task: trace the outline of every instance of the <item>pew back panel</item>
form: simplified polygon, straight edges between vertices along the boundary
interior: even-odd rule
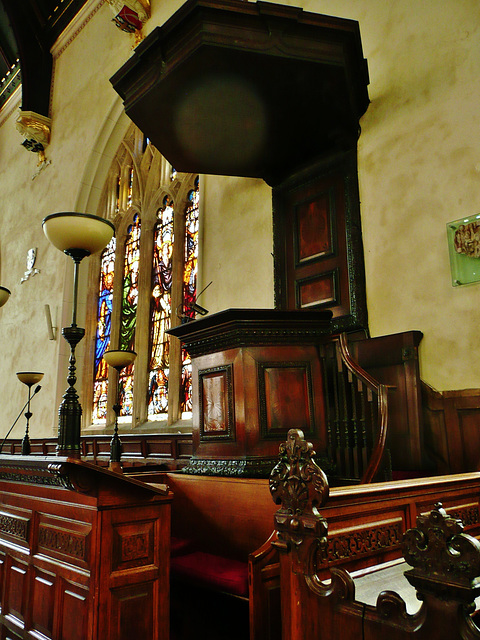
[[[271,500],[267,480],[184,475],[180,473],[165,473],[165,479],[174,494],[172,514],[172,534],[181,538],[190,538],[194,535],[199,547],[210,553],[214,553],[246,562],[249,554],[261,546],[269,537],[273,530],[273,516],[276,509]]]
[[[480,630],[469,615],[474,609],[474,599],[480,595],[480,544],[476,538],[465,533],[461,520],[448,514],[438,500],[447,500],[451,511],[478,514],[478,489],[480,474],[467,474],[414,483],[402,481],[385,488],[370,486],[356,496],[360,508],[369,505],[368,516],[379,507],[385,522],[393,521],[392,508],[398,512],[400,528],[417,513],[416,528],[405,530],[397,547],[412,568],[405,575],[423,603],[418,613],[407,614],[405,602],[394,591],[395,585],[384,584],[375,607],[356,600],[354,582],[349,572],[331,565],[325,576],[320,569],[322,556],[329,545],[327,515],[328,485],[326,477],[313,459],[313,448],[298,430],[290,430],[286,444],[280,449],[280,461],[273,471],[270,480],[272,496],[280,508],[275,515],[277,538],[272,544],[279,550],[280,566],[283,640],[356,640],[360,638],[402,640],[472,640],[480,638]],[[349,533],[358,529],[346,512],[353,507],[355,495],[343,495]],[[373,536],[360,536],[356,545],[371,553],[373,541],[379,539],[378,532]],[[468,528],[478,534],[478,519],[475,515]],[[383,561],[381,552],[374,557]],[[434,500],[433,510],[428,506]]]

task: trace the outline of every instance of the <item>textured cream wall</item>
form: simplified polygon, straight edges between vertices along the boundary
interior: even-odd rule
[[[480,211],[480,18],[477,1],[399,0],[390,3],[383,0],[306,0],[292,3],[309,10],[358,20],[370,73],[370,106],[363,119],[359,146],[359,176],[366,265],[368,306],[372,336],[412,329],[424,331],[421,360],[423,378],[438,390],[480,387],[480,367],[477,362],[480,286],[451,287],[445,229],[446,222]],[[72,268],[67,259],[45,241],[41,228],[41,219],[50,212],[95,206],[108,163],[127,121],[109,79],[131,54],[131,39],[113,26],[109,6],[103,4],[56,59],[52,100],[53,136],[46,156],[53,162],[32,182],[37,157],[23,149],[14,125],[16,114],[0,114],[0,151],[2,199],[0,255],[0,284],[12,289],[12,298],[0,312],[0,338],[3,357],[0,372],[3,404],[1,434],[14,421],[27,391],[15,378],[15,370],[38,369],[45,372],[43,389],[33,405],[32,435],[54,434],[59,395],[65,388],[66,345],[60,336],[54,343],[48,340],[43,306],[49,303],[60,325],[68,323]],[[205,176],[202,181],[204,191],[200,287],[214,281],[200,301],[212,311],[230,307],[273,307],[271,190],[260,180]],[[153,11],[146,34],[168,17],[182,2],[153,2]],[[42,273],[21,285],[28,248],[38,247],[37,266]],[[25,423],[23,417],[15,433],[20,437]],[[80,365],[85,344],[78,348]]]

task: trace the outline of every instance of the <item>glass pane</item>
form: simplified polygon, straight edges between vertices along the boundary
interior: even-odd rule
[[[168,412],[169,343],[168,338],[165,332],[170,328],[172,273],[172,262],[174,235],[173,230],[174,205],[170,198],[166,197],[162,207],[157,214],[158,221],[154,230],[154,240],[152,278],[150,336],[150,355],[148,401],[148,415],[153,418],[165,418]]]
[[[454,221],[447,224],[447,234],[450,260],[452,283],[453,286],[458,286],[480,282],[480,214],[476,214],[469,217]]]
[[[141,223],[139,214],[135,214],[132,224],[128,227],[125,248],[124,272],[122,296],[122,309],[120,333],[120,350],[134,350],[135,344],[136,317],[138,298],[138,278]],[[120,394],[121,416],[131,416],[133,405],[133,381],[134,363],[121,371],[119,383],[120,387]]]
[[[191,319],[195,319],[195,312],[192,307],[196,300],[196,288],[198,253],[199,204],[199,179],[197,175],[195,183],[195,188],[191,190],[188,196],[189,200],[186,210],[185,216],[186,220],[185,237],[185,260],[183,285],[184,315]],[[181,411],[184,417],[192,411],[192,369],[190,355],[182,348],[182,371],[180,405]]]
[[[100,278],[97,311],[97,325],[95,347],[94,386],[94,393],[92,418],[95,423],[106,418],[108,380],[108,367],[103,358],[104,352],[108,349],[110,344],[114,273],[116,240],[114,236],[101,255]]]

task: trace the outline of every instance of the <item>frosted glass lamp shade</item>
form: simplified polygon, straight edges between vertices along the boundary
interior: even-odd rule
[[[45,373],[35,372],[16,372],[17,377],[20,381],[28,386],[32,386],[34,384],[38,383],[43,377]]]
[[[80,250],[84,251],[88,254],[92,254],[101,250],[107,246],[113,236],[115,229],[113,224],[109,221],[94,215],[70,212],[52,214],[48,216],[43,220],[42,225],[45,235],[52,244],[61,251],[68,252],[72,250]]]
[[[135,351],[121,350],[109,350],[104,353],[103,357],[107,364],[119,370],[133,363],[137,355]]]
[[[8,300],[11,294],[11,292],[6,288],[2,286],[0,286],[0,307],[4,305]]]

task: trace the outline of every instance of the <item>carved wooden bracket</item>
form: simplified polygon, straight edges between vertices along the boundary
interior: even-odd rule
[[[305,561],[307,557],[312,558],[314,549],[326,544],[327,523],[318,510],[327,500],[329,492],[328,482],[325,474],[314,460],[315,452],[311,443],[305,441],[303,432],[297,428],[288,431],[286,443],[282,443],[279,448],[279,460],[270,474],[270,490],[275,503],[282,505],[275,515],[275,522],[279,540],[273,544],[283,551],[292,550],[296,569],[301,571],[303,565],[310,572],[310,561]]]
[[[480,543],[470,535],[463,533],[463,525],[461,521],[448,515],[439,502],[429,515],[417,516],[417,528],[409,530],[404,534],[403,549],[405,560],[413,569],[406,572],[405,575],[411,584],[420,592],[442,598],[457,599],[467,602],[473,602],[480,592]]]

